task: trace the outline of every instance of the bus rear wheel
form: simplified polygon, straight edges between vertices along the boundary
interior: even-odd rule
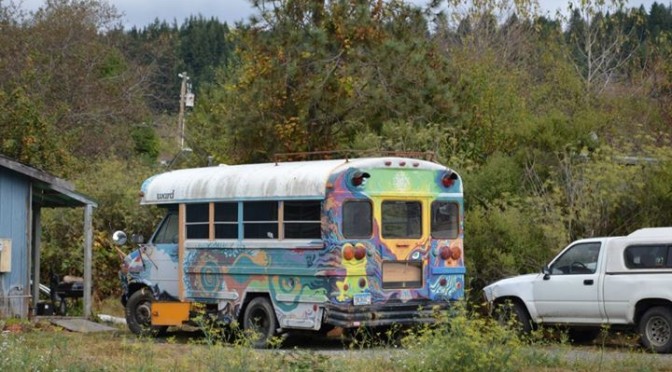
[[[151,336],[153,337],[165,334],[167,327],[165,326],[152,326],[151,321],[151,304],[153,300],[153,296],[148,288],[144,287],[132,294],[126,303],[125,312],[127,324],[130,330],[135,334],[141,336]]]
[[[256,348],[264,348],[268,346],[269,342],[277,333],[277,322],[272,305],[268,299],[264,297],[256,297],[250,301],[245,310],[243,320],[243,326],[245,331],[251,333],[252,341],[252,346]]]

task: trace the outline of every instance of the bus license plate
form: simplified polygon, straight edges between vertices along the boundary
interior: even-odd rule
[[[366,305],[370,305],[371,303],[371,294],[369,293],[360,293],[354,295],[353,302],[355,306]]]

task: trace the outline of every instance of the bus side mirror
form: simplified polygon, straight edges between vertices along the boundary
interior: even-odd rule
[[[113,233],[112,237],[113,243],[120,246],[125,244],[127,240],[127,236],[125,232],[121,231],[117,231]]]

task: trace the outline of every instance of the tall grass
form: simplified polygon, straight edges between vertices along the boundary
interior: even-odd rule
[[[214,371],[376,371],[505,371],[538,370],[571,371],[577,370],[594,371],[660,370],[669,367],[664,357],[637,351],[615,355],[611,349],[599,345],[575,349],[561,342],[548,341],[547,334],[539,332],[523,340],[508,327],[469,311],[459,305],[450,315],[438,315],[436,324],[409,329],[394,327],[381,331],[363,329],[353,333],[340,350],[321,351],[314,348],[294,349],[280,347],[276,342],[271,350],[254,350],[244,332],[227,330],[228,337],[210,323],[204,322],[207,327],[196,337],[185,337],[183,333],[177,333],[170,337],[158,339],[138,338],[121,328],[117,332],[101,334],[80,334],[41,324],[27,328],[21,333],[0,333],[0,371],[163,371],[167,370]]]

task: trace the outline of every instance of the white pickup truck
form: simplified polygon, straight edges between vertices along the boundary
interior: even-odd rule
[[[583,239],[573,242],[555,257],[540,273],[523,275],[498,281],[485,287],[484,294],[491,309],[502,309],[517,321],[524,331],[529,332],[535,325],[564,325],[570,327],[570,336],[577,341],[590,341],[597,335],[601,326],[606,325],[615,328],[624,327],[637,330],[645,347],[660,353],[672,352],[672,228],[644,228],[636,231],[627,236]]]

